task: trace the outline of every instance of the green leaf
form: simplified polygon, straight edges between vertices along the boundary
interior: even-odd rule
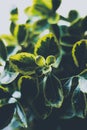
[[[45,31],[44,30],[49,28],[49,24],[48,24],[46,19],[41,19],[39,20],[35,22],[34,21],[33,28],[34,34],[38,34],[43,32],[41,31]]]
[[[60,34],[61,37],[67,35],[68,35],[68,26],[64,25],[60,25],[62,26],[59,26]]]
[[[87,31],[87,16],[82,19],[82,24],[81,22],[83,32]]]
[[[15,108],[15,104],[8,104],[6,105],[5,105],[1,107],[0,108],[0,129],[2,129],[6,127],[11,121],[12,120]]]
[[[33,0],[33,4],[40,4],[45,6],[49,8],[50,10],[52,8],[52,4],[51,0]]]
[[[19,44],[20,44],[26,40],[27,32],[27,30],[26,25],[23,24],[18,26],[17,35],[17,39]]]
[[[40,93],[36,99],[34,101],[32,105],[33,106],[31,106],[33,111],[36,116],[37,117],[41,119],[45,119],[48,118],[52,111],[52,108],[51,107],[47,107],[45,104],[45,100],[43,94],[44,93]]]
[[[47,57],[46,60],[46,64],[49,65],[53,65],[56,61],[56,57],[52,55],[51,55]]]
[[[48,22],[50,24],[54,24],[58,23],[60,17],[59,16],[56,12],[55,14],[52,15],[52,13],[50,17],[49,15]]]
[[[83,32],[81,24],[82,19],[81,18],[77,19],[75,22],[74,21],[71,25],[68,29],[68,30],[71,35],[77,36],[81,38]]]
[[[29,74],[30,75],[35,73],[35,70],[37,66],[35,62],[35,56],[33,54],[25,52],[21,52],[21,53],[16,54],[10,57],[10,63],[12,67],[15,71],[20,73],[23,74]]]
[[[0,58],[4,60],[4,62],[7,58],[7,50],[4,43],[2,39],[0,39]]]
[[[72,49],[72,55],[75,65],[78,67],[84,68],[87,67],[87,40],[83,40],[85,39],[81,40],[75,43]]]
[[[18,14],[18,10],[19,9],[16,8],[12,9],[10,13],[13,15],[16,14]]]
[[[72,104],[71,97],[69,95],[64,101],[60,110],[60,118],[63,119],[70,119],[74,117],[75,116],[75,112],[74,108]]]
[[[38,66],[41,67],[45,66],[45,58],[42,56],[38,55],[36,58],[36,61],[35,61]]]
[[[10,92],[9,94],[8,89],[2,86],[0,86],[0,99],[6,98],[10,98]]]
[[[5,34],[1,35],[1,38],[6,42],[7,46],[16,46],[17,44],[17,42],[15,38],[11,35],[10,35]]]
[[[66,35],[62,37],[61,40],[62,43],[61,44],[68,47],[72,47],[74,43],[78,41],[79,40],[80,40],[78,37],[70,35]]]
[[[78,85],[74,91],[73,94],[72,99],[72,103],[75,109],[76,115],[76,116],[81,118],[85,118],[87,114],[87,105],[86,101],[87,103],[86,99],[86,95],[85,94],[81,92],[79,85]]]
[[[43,89],[44,93],[44,95],[46,102],[46,106],[55,107],[56,108],[60,108],[63,102],[63,100],[64,96],[63,98],[63,92],[61,83],[59,79],[57,77],[53,75],[49,75],[46,80],[45,83],[45,85]]]
[[[32,5],[34,6],[28,7],[25,9],[25,13],[29,16],[36,16],[44,18],[47,18],[49,14],[50,11],[49,8],[48,8],[42,4],[37,3],[37,4]]]
[[[53,32],[58,40],[60,39],[60,26],[59,26],[56,24],[51,24],[51,27]]]
[[[16,113],[18,116],[20,120],[21,124],[22,127],[27,128],[28,127],[27,122],[26,115],[23,108],[20,103],[17,103],[16,106],[16,112],[18,113]]]
[[[71,23],[72,22],[80,17],[79,16],[79,15],[77,11],[75,10],[71,10],[68,15],[68,19]]]
[[[11,22],[10,27],[10,31],[12,34],[13,35],[14,35],[14,31],[16,26],[15,22]]]
[[[18,85],[20,92],[21,90],[21,95],[23,99],[24,100],[29,103],[31,103],[37,96],[39,92],[38,79],[35,79],[29,76],[24,76],[20,77],[20,79],[18,81]]]
[[[18,8],[13,8],[15,9],[11,10],[10,15],[10,20],[15,22],[16,21],[18,20]]]
[[[57,10],[57,7],[58,9],[60,5],[62,0],[52,0],[52,5],[53,7],[52,8],[54,12]]]
[[[36,55],[40,55],[46,58],[47,56],[52,55],[54,56],[59,55],[59,51],[60,53],[59,49],[58,42],[55,36],[51,33],[49,34],[47,34],[41,38],[40,39],[35,46],[35,48],[34,52]]]

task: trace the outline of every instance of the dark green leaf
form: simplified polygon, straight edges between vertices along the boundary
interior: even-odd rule
[[[60,118],[65,119],[69,119],[74,117],[75,115],[75,111],[71,101],[71,97],[68,96],[64,101],[60,110]]]
[[[17,54],[16,54],[10,57],[10,62],[12,66],[13,69],[17,72],[24,74],[34,74],[35,73],[36,65],[35,60],[35,56],[32,54],[26,52],[22,52]]]
[[[48,34],[41,38],[37,43],[35,47],[35,50],[34,51],[36,55],[41,55],[46,58],[46,57],[50,55],[55,55],[53,56],[59,55],[59,49],[58,42],[54,35],[51,33],[49,34]]]
[[[81,37],[81,36],[83,32],[81,24],[82,19],[81,18],[72,23],[70,27],[68,29],[69,33],[72,35],[76,36]]]
[[[18,8],[15,8],[11,10],[10,14],[11,16],[10,15],[10,20],[15,22],[16,21],[18,20]]]
[[[56,12],[55,14],[51,14],[51,16],[49,16],[48,21],[49,24],[54,24],[58,23],[60,17],[59,16]]]
[[[13,15],[16,14],[18,14],[18,10],[19,9],[16,8],[12,9],[10,13]]]
[[[37,20],[39,21],[34,22],[33,27],[34,31],[34,35],[36,32],[36,34],[40,33],[46,29],[48,29],[49,25],[50,24],[48,24],[46,19],[40,19],[42,20]]]
[[[25,25],[20,25],[18,26],[17,37],[18,43],[20,44],[25,41],[27,34],[27,30]]]
[[[72,22],[78,18],[79,16],[78,12],[75,10],[71,10],[68,15],[68,19],[71,23]]]
[[[60,108],[63,102],[63,92],[61,83],[57,77],[53,75],[49,75],[46,80],[45,82],[45,86],[43,90],[44,92],[44,96],[46,101],[46,105],[49,106],[57,108]]]
[[[78,85],[76,89],[74,90],[72,98],[72,103],[75,109],[76,115],[76,116],[81,118],[85,118],[87,114],[87,109],[86,111],[87,106],[86,99],[86,95],[85,94],[81,92],[79,85]]]
[[[32,108],[35,115],[39,118],[44,119],[48,118],[52,111],[52,108],[51,107],[47,107],[45,104],[45,100],[43,95],[41,92],[36,99],[34,101],[32,105]]]
[[[52,30],[58,40],[60,39],[60,29],[58,25],[57,24],[53,24],[51,25],[52,29]]]
[[[1,59],[6,60],[7,58],[7,50],[3,41],[0,39],[0,58],[3,58]]]
[[[9,93],[7,88],[0,86],[0,99],[6,98],[10,98],[10,93]]]
[[[62,42],[62,45],[64,45],[68,47],[72,47],[73,44],[79,40],[81,40],[77,37],[69,35],[66,35],[61,38]]]
[[[14,34],[14,32],[16,25],[14,22],[11,22],[10,27],[10,31],[12,34],[13,36]]]
[[[2,129],[6,127],[11,121],[12,120],[15,108],[15,104],[8,104],[6,105],[5,105],[1,107],[0,108],[0,129]]]
[[[77,42],[76,42],[73,47],[72,50],[72,55],[75,65],[78,67],[84,68],[87,67],[87,40],[81,40]]]
[[[59,26],[60,34],[61,37],[67,35],[68,35],[68,26],[64,25],[60,25],[62,26]]]
[[[52,3],[53,7],[52,8],[54,12],[57,10],[57,7],[58,9],[61,3],[61,0],[52,0]]]
[[[82,28],[82,29],[84,32],[87,31],[87,15],[86,17],[82,19],[82,24],[81,22]]]
[[[18,83],[19,89],[20,89],[22,98],[25,100],[29,103],[31,103],[37,96],[39,92],[38,80],[36,79],[31,78],[33,77],[27,76],[23,76],[19,79]]]

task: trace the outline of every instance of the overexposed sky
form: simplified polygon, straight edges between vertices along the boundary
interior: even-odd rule
[[[32,0],[0,0],[0,34],[7,33],[9,33],[9,15],[10,11],[12,8],[17,6],[19,8],[20,18],[20,22],[22,23],[24,22],[26,17],[23,12],[24,8],[32,3]],[[64,15],[62,16],[67,16],[67,15],[69,11],[69,10],[74,9],[79,10],[80,14],[80,15],[84,17],[87,13],[87,0],[62,0],[62,3],[59,9],[58,10],[59,14]]]

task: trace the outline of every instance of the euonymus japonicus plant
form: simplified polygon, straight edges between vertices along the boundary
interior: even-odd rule
[[[26,22],[22,24],[18,24],[19,15],[18,8],[13,9],[10,13],[10,35],[4,34],[0,36],[0,129],[5,128],[8,124],[12,124],[14,128],[17,127],[22,127],[26,128],[31,129],[33,125],[33,120],[36,120],[36,124],[39,120],[41,122],[47,121],[47,123],[42,124],[42,128],[36,127],[35,130],[47,130],[51,129],[58,130],[60,129],[58,123],[67,119],[69,120],[75,118],[79,119],[79,118],[83,119],[87,117],[87,16],[82,19],[76,10],[71,10],[66,18],[60,15],[57,10],[61,4],[61,0],[33,0],[32,5],[24,10],[25,14],[28,16]],[[67,22],[69,25],[61,25],[60,22],[61,20]],[[55,124],[57,124],[57,128],[50,124]],[[62,126],[61,130],[65,130]],[[51,125],[51,127],[45,127]]]

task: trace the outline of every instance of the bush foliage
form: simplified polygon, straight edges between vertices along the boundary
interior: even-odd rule
[[[14,128],[16,122],[16,127],[26,127],[24,128],[30,127],[34,119],[39,120],[44,120],[51,119],[52,115],[55,113],[58,119],[70,119],[75,117],[82,118],[82,119],[87,117],[87,17],[80,17],[79,13],[75,10],[71,10],[66,18],[58,14],[58,9],[61,3],[61,0],[33,0],[32,5],[25,8],[24,12],[27,16],[27,20],[26,20],[25,24],[18,24],[19,15],[18,8],[13,9],[10,13],[10,34],[4,34],[0,36],[0,97],[0,129],[5,128],[8,124],[12,122]],[[68,25],[61,25],[59,21],[64,21],[68,23]]]

